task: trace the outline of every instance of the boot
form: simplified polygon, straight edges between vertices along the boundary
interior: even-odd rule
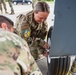
[[[11,11],[10,15],[16,14],[14,12],[14,11]]]
[[[4,13],[8,14],[8,12],[6,12]]]
[[[5,10],[5,13],[8,14],[7,10]]]

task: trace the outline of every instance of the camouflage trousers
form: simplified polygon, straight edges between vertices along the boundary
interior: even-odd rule
[[[3,3],[3,6],[6,13],[7,11],[6,5],[4,1],[5,0],[0,0],[0,7],[1,13],[3,11],[2,6]]]
[[[12,3],[12,0],[8,0],[9,5],[11,9],[11,12],[15,12],[14,11]]]

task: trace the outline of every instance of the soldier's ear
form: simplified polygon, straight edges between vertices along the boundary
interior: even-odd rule
[[[7,24],[6,23],[2,23],[1,25],[1,29],[2,28],[6,29],[7,28]]]

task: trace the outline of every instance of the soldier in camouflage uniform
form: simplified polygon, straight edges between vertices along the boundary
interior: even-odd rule
[[[8,19],[8,23],[5,19],[3,22],[3,16],[1,20],[1,16],[0,18],[0,75],[42,75],[42,74],[36,63],[30,53],[29,47],[28,46],[25,40],[24,40],[17,35],[4,29],[2,29],[3,24],[6,23],[7,26],[9,21],[10,22]],[[11,31],[9,27],[8,25],[8,29]]]
[[[15,34],[11,32],[1,29],[0,30],[0,75],[42,75],[42,74],[39,69],[36,63],[30,53],[27,43],[25,41]]]
[[[5,11],[6,14],[7,12],[6,4],[4,0],[0,0],[0,9],[2,14],[3,14],[2,3]]]
[[[12,3],[12,0],[8,0],[9,5],[11,9],[11,11],[10,15],[16,14],[14,12],[14,11]]]
[[[47,18],[49,14],[50,10],[48,9],[50,9],[48,4],[45,2],[38,2],[35,6],[33,10],[33,11],[28,12],[26,15],[22,14],[21,14],[18,16],[17,17],[15,32],[16,33],[27,41],[31,51],[31,53],[36,60],[41,58],[45,53],[46,55],[46,50],[48,47],[48,45],[44,40],[47,34],[48,29],[47,31],[48,27],[47,22],[45,21]]]

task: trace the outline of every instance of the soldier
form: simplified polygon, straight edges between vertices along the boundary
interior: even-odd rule
[[[14,11],[12,3],[12,0],[8,0],[9,5],[11,9],[11,11],[10,15],[16,14],[14,12]]]
[[[50,12],[50,10],[48,9],[50,9],[48,4],[45,2],[37,2],[37,3],[32,11],[28,12],[26,15],[22,14],[21,14],[18,16],[17,17],[15,32],[16,33],[27,41],[31,51],[31,53],[35,59],[35,60],[39,59],[43,57],[43,55],[46,55],[47,53],[46,48],[47,50],[48,46],[47,42],[44,41],[45,38],[47,34],[48,28],[47,22],[45,21],[47,18]]]
[[[6,2],[5,4],[4,0],[0,0],[0,9],[2,14],[3,14],[2,3],[5,11],[5,13],[7,13]]]
[[[27,41],[25,41],[21,38],[15,34],[4,29],[2,27],[4,23],[5,23],[7,26],[9,21],[11,24],[13,23],[8,20],[10,19],[8,19],[3,17],[1,18],[0,16],[0,75],[42,75],[42,74],[36,63],[30,53],[30,51],[28,46],[26,42]],[[11,31],[9,27],[8,25],[8,29]]]

